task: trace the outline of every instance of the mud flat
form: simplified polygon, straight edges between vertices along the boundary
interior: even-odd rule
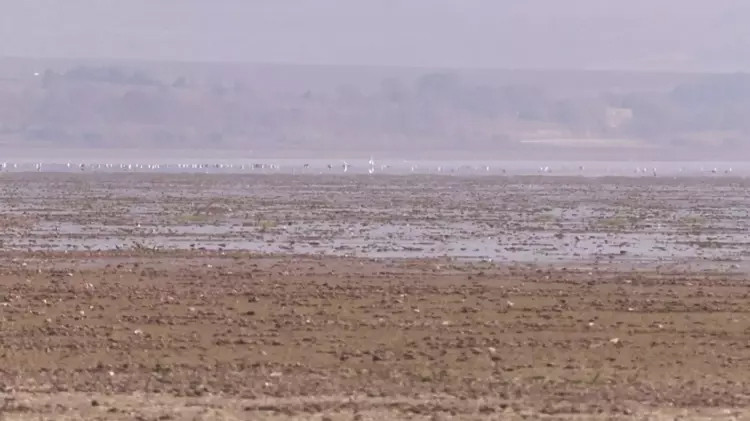
[[[0,179],[3,254],[0,270],[0,419],[187,419],[333,419],[742,419],[750,405],[750,295],[747,288],[746,239],[750,182],[742,179],[662,179],[527,177],[321,177],[265,176],[5,174]]]

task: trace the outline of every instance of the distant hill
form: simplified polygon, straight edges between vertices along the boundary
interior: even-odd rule
[[[555,150],[583,150],[597,156],[609,149],[616,158],[621,151],[641,151],[644,155],[668,152],[678,155],[703,154],[702,150],[734,156],[738,150],[750,150],[746,136],[750,133],[750,76],[743,74],[684,74],[566,71],[482,70],[454,70],[415,68],[176,63],[63,60],[0,59],[0,142],[7,147],[149,148],[168,149],[210,148],[251,150],[282,154],[291,150],[315,153],[376,150],[407,154],[456,150],[469,154],[503,153],[520,155]]]

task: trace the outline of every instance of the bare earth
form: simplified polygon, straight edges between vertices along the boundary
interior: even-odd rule
[[[217,420],[550,419],[573,420],[636,419],[750,419],[750,303],[741,229],[749,219],[742,211],[749,184],[743,180],[601,180],[534,178],[513,179],[290,177],[43,175],[25,174],[0,178],[4,251],[0,271],[0,420]],[[372,226],[396,228],[376,232]]]

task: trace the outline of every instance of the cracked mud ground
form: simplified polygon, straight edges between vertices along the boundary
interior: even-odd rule
[[[521,264],[434,258],[407,259],[286,254],[267,255],[239,250],[218,251],[135,247],[127,250],[8,250],[0,263],[0,419],[204,420],[366,419],[742,419],[750,405],[750,327],[747,276],[737,263],[734,271],[691,268],[674,264],[642,268],[582,261],[572,265]],[[31,233],[40,215],[28,209],[5,217],[25,220]],[[117,200],[118,186],[109,186],[113,195],[93,199],[95,209]],[[45,222],[66,214],[51,208]]]

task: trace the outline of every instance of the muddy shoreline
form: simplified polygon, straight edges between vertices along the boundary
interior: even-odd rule
[[[559,177],[295,177],[291,176],[3,174],[0,180],[3,256],[0,260],[0,416],[10,419],[542,419],[700,419],[740,419],[750,404],[745,363],[750,358],[746,252],[750,181],[739,179],[651,179]]]

